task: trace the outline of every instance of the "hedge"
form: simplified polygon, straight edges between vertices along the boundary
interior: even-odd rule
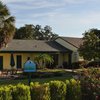
[[[18,84],[17,86],[13,86],[12,89],[12,96],[13,100],[31,100],[30,94],[30,90],[29,86],[27,86],[23,84]]]
[[[31,83],[30,87],[31,95],[31,100],[50,100],[49,86],[48,84],[44,84],[40,85],[39,83]]]
[[[82,76],[83,76],[85,77],[81,77],[80,82],[81,80],[81,84],[82,98],[84,100],[100,100],[100,69],[97,68],[93,69],[95,68],[90,68],[86,70],[84,70],[81,72]]]
[[[0,100],[12,100],[11,90],[9,86],[3,86],[5,87],[0,87]]]
[[[81,100],[81,91],[80,82],[78,80],[72,79],[68,81],[67,79],[66,82],[65,82],[67,87],[66,90],[67,88],[66,92],[67,90],[66,96],[66,100]]]
[[[49,83],[50,89],[50,94],[51,100],[65,100],[66,90],[66,84],[64,82],[60,81],[52,81]]]
[[[99,98],[100,90],[100,88],[98,88],[97,87],[96,92],[95,89],[93,89],[93,92],[92,94],[90,90],[89,93],[87,93],[87,91],[85,91],[86,90],[87,90],[89,89],[84,86],[88,84],[84,83],[84,85],[80,84],[80,81],[73,79],[69,79],[71,80],[66,80],[65,82],[54,80],[56,81],[51,81],[48,83],[41,84],[37,83],[31,83],[30,86],[25,85],[23,84],[19,84],[15,86],[11,85],[5,86],[0,87],[0,100],[90,100],[88,99],[84,99],[83,96],[85,94],[87,94],[87,96],[84,96],[88,98],[88,96],[90,97],[94,97],[93,96],[94,91],[97,94],[96,97]],[[100,99],[89,99],[92,100],[100,100]],[[83,89],[84,88],[86,89],[83,91]],[[98,82],[100,82],[99,80]]]

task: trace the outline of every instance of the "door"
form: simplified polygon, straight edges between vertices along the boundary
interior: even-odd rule
[[[17,62],[16,60],[16,67],[18,68],[22,68],[22,56],[21,55],[17,55],[16,58]]]
[[[0,56],[0,70],[3,70],[3,56]]]

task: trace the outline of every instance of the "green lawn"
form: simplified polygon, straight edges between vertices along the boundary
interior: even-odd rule
[[[72,78],[73,75],[74,75],[74,73],[68,71],[65,71],[65,70],[41,70],[37,72],[43,72],[44,73],[44,72],[47,72],[47,73],[54,73],[55,75],[51,77],[40,77],[40,78],[33,78],[31,79],[31,82],[39,82],[39,83],[45,83],[45,82],[53,81],[53,80],[61,80],[61,81],[65,81],[65,80]],[[28,84],[28,78],[25,78],[25,79],[0,79],[0,85],[9,85],[9,84],[12,84],[14,85],[20,83]],[[63,73],[60,76],[59,73]],[[57,74],[58,74],[58,75]],[[57,76],[56,76],[57,75]]]
[[[65,81],[66,79],[70,79],[72,77],[54,77],[52,78],[41,78],[31,79],[32,82],[36,82],[43,83],[48,82],[54,80],[60,80]],[[3,85],[14,84],[14,85],[20,83],[28,84],[28,79],[24,79],[18,80],[19,79],[13,80],[8,80],[10,79],[6,80],[8,79],[4,80],[5,79],[1,80],[0,81],[0,85]]]

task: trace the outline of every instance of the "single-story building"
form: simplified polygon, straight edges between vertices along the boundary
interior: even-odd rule
[[[10,63],[11,54],[13,53],[14,58],[15,62],[15,66],[13,67],[18,68],[23,68],[23,66],[26,61],[27,57],[30,57],[33,61],[34,59],[34,57],[39,53],[47,53],[53,56],[54,62],[53,66],[56,67],[62,66],[63,64],[63,62],[67,62],[69,66],[72,62],[76,62],[80,60],[78,51],[77,51],[79,47],[80,44],[82,44],[82,39],[80,38],[64,37],[59,37],[57,38],[56,39],[52,41],[38,40],[12,40],[9,44],[8,42],[8,46],[6,47],[1,48],[0,53],[0,70],[5,69],[9,69],[11,68]]]

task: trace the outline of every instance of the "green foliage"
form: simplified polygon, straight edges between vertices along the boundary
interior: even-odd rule
[[[55,39],[58,35],[53,33],[52,30],[53,29],[49,26],[44,26],[46,27],[42,28],[41,25],[37,25],[35,26],[31,24],[28,25],[27,23],[25,26],[21,27],[18,29],[16,29],[16,32],[14,38],[17,39],[30,39],[43,40],[50,40]]]
[[[77,62],[73,62],[72,65],[72,69],[77,69],[87,67],[85,66],[89,63],[86,61],[79,61]]]
[[[66,80],[66,82],[58,81],[52,81],[48,83],[40,84],[38,82],[34,83],[32,83],[31,82],[30,87],[22,84],[19,84],[15,86],[12,85],[8,86],[0,87],[0,100],[81,100],[81,96],[80,85],[79,81],[77,81],[73,79],[69,80]]]
[[[8,86],[3,86],[5,87],[0,87],[0,100],[12,100],[11,91],[10,87]]]
[[[100,61],[91,61],[87,63],[86,67],[96,67],[94,68],[99,67],[100,67]]]
[[[4,5],[0,0],[0,48],[7,45],[7,44],[10,40],[10,38],[11,40],[13,36],[15,31],[15,28],[14,24],[15,20],[13,16],[10,16],[10,13],[6,5]]]
[[[38,83],[31,83],[31,87],[30,85],[31,89],[31,99],[34,100],[50,100],[50,97],[49,88],[48,84],[45,84],[41,85]]]
[[[60,81],[51,81],[49,84],[50,88],[50,92],[51,100],[65,100],[66,90],[66,84],[64,82]]]
[[[18,85],[13,87],[12,90],[12,94],[13,100],[31,100],[30,95],[30,90],[29,86],[24,85],[22,84],[18,84]]]
[[[0,87],[0,100],[100,100],[100,69],[96,69],[92,68],[93,69],[87,69],[82,71],[84,72],[81,72],[81,76],[80,81],[78,80],[72,79],[64,81],[66,82],[58,81],[52,81],[48,83],[40,84],[36,82],[37,83],[32,83],[31,82],[30,87],[22,84],[19,84],[15,86],[11,85],[5,86]]]
[[[69,80],[66,80],[66,88],[67,86],[66,92],[67,90],[66,96],[66,100],[81,100],[81,91],[80,82],[74,79],[70,79],[72,80],[67,81]]]
[[[50,64],[53,63],[53,59],[52,56],[48,55],[50,54],[43,53],[42,53],[38,54],[38,55],[34,57],[35,62],[37,63],[37,67],[40,68],[44,68],[46,65],[46,63]]]
[[[0,100],[3,100],[3,88],[0,87]]]
[[[89,68],[91,69],[85,69],[81,72],[81,76],[82,76],[80,80],[81,81],[82,95],[83,100],[100,100],[100,69],[94,68],[96,69],[93,68]]]
[[[26,24],[25,26],[21,27],[18,29],[16,29],[16,32],[14,36],[15,39],[34,39],[33,34],[35,31],[34,26],[35,28],[35,26],[31,24],[29,25]]]
[[[84,57],[85,59],[89,60],[99,58],[100,60],[100,30],[94,29],[90,29],[89,31],[84,33],[83,35],[84,35],[83,39],[83,43],[80,47],[79,49],[80,55]]]

